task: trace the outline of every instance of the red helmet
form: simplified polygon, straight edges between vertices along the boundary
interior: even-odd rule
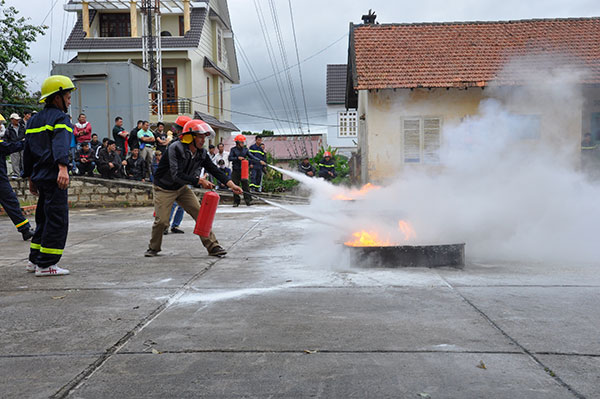
[[[180,128],[178,129],[183,129],[186,123],[192,120],[190,117],[183,115],[179,116],[173,124]]]
[[[330,157],[332,156],[330,152],[329,151],[325,151],[323,155],[325,157]]]
[[[198,134],[203,134],[207,137],[214,137],[215,133],[213,129],[205,122],[201,120],[189,120],[185,125],[181,133],[181,140],[184,144],[188,144],[192,142],[193,135]]]
[[[246,137],[244,135],[240,134],[238,135],[234,138],[235,143],[236,142],[244,142],[246,141]]]

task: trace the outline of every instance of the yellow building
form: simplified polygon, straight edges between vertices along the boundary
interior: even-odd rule
[[[348,76],[346,94],[346,108],[356,108],[358,115],[358,136],[360,163],[360,177],[363,182],[384,180],[413,171],[435,172],[444,167],[440,159],[440,149],[447,139],[448,126],[458,126],[464,119],[477,115],[484,100],[495,99],[523,126],[531,127],[519,143],[526,146],[550,141],[555,146],[569,152],[573,163],[579,163],[581,136],[590,131],[596,140],[600,139],[600,38],[600,18],[577,18],[491,22],[390,24],[374,24],[374,15],[364,16],[365,24],[350,25]]]
[[[231,122],[231,102],[230,91],[233,84],[239,83],[239,72],[234,47],[233,33],[226,0],[160,0],[160,25],[162,68],[162,83],[164,123],[174,122],[178,114],[206,118],[217,132],[217,141],[223,133],[239,130]],[[142,48],[143,24],[142,1],[112,0],[70,0],[65,6],[66,11],[77,13],[77,21],[65,44],[63,49],[77,51],[77,55],[71,62],[99,62],[130,61],[143,66]],[[150,121],[159,122],[149,106]]]

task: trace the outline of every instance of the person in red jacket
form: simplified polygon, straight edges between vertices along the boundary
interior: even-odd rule
[[[78,118],[78,122],[74,125],[74,129],[73,133],[75,137],[78,146],[78,150],[81,146],[81,143],[87,142],[88,144],[91,140],[92,130],[91,123],[86,121],[86,114],[81,113]]]

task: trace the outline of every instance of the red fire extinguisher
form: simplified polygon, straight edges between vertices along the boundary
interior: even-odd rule
[[[245,159],[241,161],[241,179],[246,180],[250,179],[249,178],[249,164],[248,160]]]
[[[207,191],[203,196],[200,210],[198,216],[196,220],[196,225],[193,233],[202,237],[209,237],[217,208],[220,198],[220,197],[216,192],[212,191]]]

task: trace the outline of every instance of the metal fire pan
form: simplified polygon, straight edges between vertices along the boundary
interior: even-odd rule
[[[388,268],[411,267],[426,267],[431,268],[448,266],[458,268],[463,268],[465,263],[465,243],[460,244],[408,246],[355,247],[346,246],[350,254],[351,260],[353,265],[363,267],[383,267]]]

